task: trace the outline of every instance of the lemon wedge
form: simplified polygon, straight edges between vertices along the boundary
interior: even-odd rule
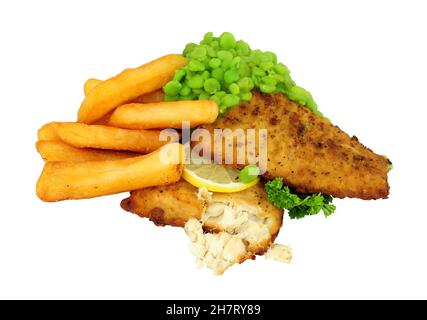
[[[214,192],[230,193],[242,191],[255,185],[259,182],[259,177],[249,183],[239,182],[239,170],[212,163],[210,164],[189,164],[185,165],[182,178],[197,188],[204,187],[209,191]]]

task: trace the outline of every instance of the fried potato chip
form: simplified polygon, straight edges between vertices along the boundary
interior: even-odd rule
[[[88,148],[77,148],[69,145],[61,141],[39,141],[36,143],[36,147],[42,158],[46,161],[83,161],[106,160],[115,160],[124,159],[132,157],[139,156],[140,154],[128,152],[118,151],[104,150]]]
[[[138,103],[151,103],[162,102],[164,99],[164,94],[162,89],[160,89],[155,91],[147,93],[138,97],[131,102]],[[95,87],[100,83],[103,81],[98,79],[92,78],[91,78],[87,80],[86,81],[84,85],[84,90],[85,96]],[[99,122],[98,120],[97,123]]]
[[[86,81],[84,85],[84,93],[86,97],[96,86],[102,82],[103,81],[98,79],[92,78],[91,78],[87,80]]]
[[[171,54],[162,57],[149,63],[134,69],[129,69],[110,79],[103,81],[90,90],[81,105],[78,114],[78,121],[82,123],[92,123],[101,118],[106,114],[122,104],[127,103],[140,96],[157,90],[163,87],[173,76],[176,70],[186,64],[187,60],[182,55]]]
[[[57,122],[51,122],[47,124],[46,124],[39,129],[38,132],[38,140],[41,141],[55,141],[60,140],[60,138],[55,128],[55,123]]]
[[[51,136],[72,146],[80,148],[91,148],[111,150],[118,150],[131,151],[141,153],[149,153],[163,146],[168,141],[160,141],[160,131],[156,130],[136,130],[124,129],[99,125],[88,125],[80,123],[66,122],[53,122],[46,126],[42,127],[43,131],[42,137],[46,136],[45,132],[48,131]],[[40,138],[40,130],[39,133],[39,140],[45,140]]]
[[[196,100],[194,101],[182,101],[164,102],[145,104],[141,104],[133,103],[124,105],[117,108],[110,117],[109,125],[117,127],[133,129],[151,129],[174,128],[182,128],[182,121],[189,121],[191,128],[204,124],[209,124],[214,122],[218,115],[218,106],[214,101],[208,100]]]
[[[42,173],[37,183],[36,190],[37,195],[41,200],[50,202],[71,199],[77,199],[90,198],[134,190],[154,186],[166,185],[177,182],[181,178],[183,168],[182,161],[184,154],[184,149],[182,145],[178,143],[171,143],[147,155],[131,158],[119,160],[113,160],[78,162],[46,162]]]

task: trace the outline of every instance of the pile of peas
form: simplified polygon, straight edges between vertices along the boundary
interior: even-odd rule
[[[241,40],[237,41],[231,33],[225,32],[218,37],[214,37],[212,32],[207,32],[200,44],[190,43],[186,45],[183,54],[189,61],[185,67],[176,71],[173,79],[164,86],[165,101],[190,100],[214,100],[219,106],[220,114],[243,101],[249,101],[252,96],[251,90],[255,88],[264,93],[273,93],[280,92],[286,95],[289,99],[307,107],[315,113],[321,115],[310,93],[306,90],[296,85],[290,76],[290,70],[282,63],[278,63],[276,55],[272,52],[264,52],[260,50],[252,50],[247,43]]]

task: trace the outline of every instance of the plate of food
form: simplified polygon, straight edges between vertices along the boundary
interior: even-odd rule
[[[323,115],[310,92],[295,83],[288,68],[273,52],[254,49],[245,41],[236,39],[229,31],[217,36],[208,31],[199,42],[186,44],[181,54],[168,54],[138,67],[128,69],[108,79],[88,79],[84,85],[84,99],[76,112],[77,118],[68,122],[51,122],[40,126],[36,147],[45,164],[36,186],[36,194],[44,202],[85,199],[129,192],[117,207],[151,221],[156,225],[182,228],[189,239],[190,247],[198,265],[210,268],[214,274],[221,275],[230,267],[261,255],[285,263],[292,262],[291,246],[275,242],[283,223],[284,214],[295,220],[322,213],[326,218],[339,210],[333,203],[334,198],[356,198],[366,200],[386,199],[389,195],[388,173],[392,166],[387,156],[377,154],[334,124],[332,115]]]

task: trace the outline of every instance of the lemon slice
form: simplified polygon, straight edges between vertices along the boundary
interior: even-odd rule
[[[194,186],[199,188],[204,186],[208,191],[215,192],[232,193],[241,191],[251,187],[257,184],[259,180],[259,177],[248,183],[239,182],[239,170],[212,163],[210,164],[188,164],[184,167],[183,176],[181,177]]]

